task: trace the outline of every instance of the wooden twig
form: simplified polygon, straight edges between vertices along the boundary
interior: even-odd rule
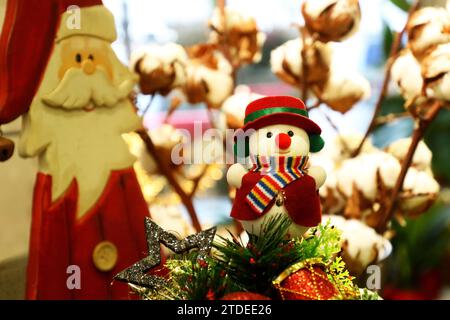
[[[384,219],[380,219],[380,223],[376,230],[380,233],[386,231],[388,223],[392,218],[395,212],[396,206],[398,202],[398,196],[402,189],[407,172],[412,163],[413,157],[419,143],[422,139],[427,129],[442,108],[442,105],[440,101],[435,101],[428,110],[424,117],[418,119],[412,136],[412,140],[405,157],[402,162],[401,170],[393,190],[391,194],[391,198],[387,205],[384,216]]]
[[[164,175],[177,194],[178,194],[183,204],[186,208],[191,219],[193,227],[194,227],[198,233],[202,230],[198,217],[192,202],[192,196],[187,194],[178,182],[175,177],[170,167],[160,157],[151,139],[146,130],[143,128],[135,131],[140,136],[144,143],[148,152],[154,159],[160,172]]]
[[[340,131],[338,127],[328,114],[321,109],[317,109],[321,111],[325,118],[329,123],[332,128],[336,131],[338,138],[341,143],[343,148],[347,155],[348,154],[352,151],[351,150],[350,148],[347,144],[344,138],[341,136]]]
[[[191,191],[188,196],[192,199],[194,197],[197,190],[199,186],[200,182],[206,173],[209,167],[209,165],[204,165],[204,166],[200,174],[194,179],[193,180],[193,186]]]
[[[146,114],[150,108],[152,104],[155,94],[151,94],[149,98],[149,100],[142,114],[142,117],[145,117]]]
[[[309,106],[306,108],[308,112],[321,106],[322,102],[320,99],[317,99],[317,101],[315,103],[310,106]]]
[[[235,87],[236,84],[237,72],[240,67],[239,63],[234,60],[229,47],[228,44],[229,43],[226,16],[226,0],[217,0],[217,8],[219,9],[221,20],[222,27],[222,31],[216,30],[223,38],[223,42],[220,46],[221,51],[232,67],[232,78]]]
[[[172,115],[178,108],[182,103],[181,99],[175,96],[171,98],[170,104],[163,121],[164,124],[166,124],[169,122],[170,118]]]
[[[403,112],[401,113],[393,113],[383,116],[377,117],[374,126],[375,124],[375,127],[389,123],[400,119],[407,118],[411,117],[411,113],[407,112]]]
[[[365,142],[372,131],[375,127],[377,117],[381,109],[385,96],[386,96],[391,76],[391,71],[395,58],[398,53],[401,46],[401,41],[405,32],[406,32],[406,28],[411,16],[417,9],[419,5],[419,0],[416,0],[409,10],[408,17],[405,25],[401,31],[396,33],[390,49],[389,57],[388,57],[385,69],[384,77],[382,85],[381,90],[377,99],[372,117],[368,127],[365,133],[363,138],[358,146],[353,153],[352,156],[353,157],[357,156],[360,152]]]
[[[306,104],[308,91],[308,84],[307,77],[308,79],[307,57],[307,40],[308,36],[306,28],[302,26],[301,28],[300,26],[300,34],[302,39],[303,47],[302,45],[301,56],[301,62],[302,60],[301,69],[302,78],[301,87],[301,97],[304,103]]]

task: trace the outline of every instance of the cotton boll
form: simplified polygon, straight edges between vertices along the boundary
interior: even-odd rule
[[[406,101],[406,106],[410,105],[422,96],[422,92],[423,82],[421,71],[421,67],[419,63],[413,55],[409,49],[404,49],[396,59],[392,66],[391,73],[392,79],[398,86],[402,95]]]
[[[429,52],[423,60],[422,63],[422,74],[424,78],[426,93],[428,97],[434,98],[446,101],[450,101],[450,43],[446,43],[438,46]]]
[[[390,155],[383,152],[375,153],[365,155],[367,159],[367,164],[373,166],[371,167],[379,168],[381,177],[384,183],[387,188],[393,188],[395,184],[401,169],[401,167],[397,159],[396,159]],[[375,173],[376,175],[376,168]]]
[[[349,159],[344,161],[341,166],[337,172],[338,187],[343,193],[347,197],[351,197],[353,190],[353,186],[355,183],[355,178],[359,175],[363,174],[362,162],[360,158],[355,158],[353,159]],[[368,184],[373,183],[374,179],[372,179],[372,176],[361,176],[361,184]]]
[[[140,75],[140,79],[139,83],[142,93],[147,94],[153,94],[158,93],[166,96],[173,89],[181,86],[185,83],[186,77],[184,67],[187,61],[187,55],[183,47],[174,43],[169,43],[164,45],[152,45],[146,48],[142,51],[134,54],[131,60],[131,69]]]
[[[225,45],[228,47],[233,60],[233,64],[237,65],[258,62],[261,58],[261,50],[266,38],[265,34],[259,31],[256,22],[254,18],[232,9],[225,7],[225,29],[223,18],[220,9],[216,8],[209,23],[212,30],[210,36],[210,41],[213,43]]]
[[[337,174],[338,180],[338,186],[347,197],[351,197],[353,190],[353,183],[361,191],[365,198],[372,201],[375,200],[377,192],[377,171],[379,171],[382,180],[385,186],[389,189],[393,188],[401,169],[400,164],[396,158],[384,152],[373,152],[375,153],[362,154],[354,158],[345,160],[342,165]]]
[[[300,38],[290,40],[278,47],[271,52],[271,71],[283,81],[293,86],[299,87],[303,80],[303,63],[302,52],[304,44]],[[305,66],[307,74],[307,78],[306,81],[310,84],[316,84],[321,85],[327,80],[329,73],[329,67],[331,63],[332,49],[330,45],[319,42],[308,43],[307,49],[304,53],[306,60]]]
[[[239,85],[241,86],[236,87],[234,94],[226,99],[222,106],[222,110],[225,114],[227,119],[228,128],[236,129],[240,128],[244,125],[245,111],[248,104],[253,101],[263,97],[263,95],[251,92],[250,87],[243,85]]]
[[[175,128],[169,124],[164,124],[159,127],[150,131],[149,134],[155,146],[160,148],[171,149],[176,145],[182,142],[183,138],[182,134]]]
[[[276,75],[282,80],[286,82],[291,85],[295,86],[299,84],[302,72],[302,59],[301,52],[303,45],[302,40],[298,38],[293,40],[290,40],[278,47],[271,52],[271,60],[270,58],[271,68],[272,72]]]
[[[363,77],[356,73],[345,72],[342,70],[335,70],[331,69],[330,76],[324,87],[317,86],[313,88],[316,95],[331,108],[342,113],[346,113],[348,111],[358,102],[369,97],[370,95],[370,83]]]
[[[195,66],[189,65],[187,69],[188,79],[188,83],[186,87],[186,91],[189,103],[194,103],[205,102],[214,108],[220,107],[223,101],[232,93],[233,85],[233,79],[229,74],[203,66]]]
[[[440,187],[436,180],[429,174],[425,172],[416,170],[415,168],[409,168],[404,180],[403,191],[399,198],[399,209],[405,214],[409,216],[416,216],[421,214],[430,208],[436,200]]]
[[[245,31],[252,31],[257,29],[256,20],[252,17],[236,10],[232,8],[225,7],[225,29],[229,30],[232,29],[239,28]],[[220,8],[215,8],[212,16],[209,22],[210,26],[215,30],[222,32],[224,31],[223,24],[222,14]]]
[[[412,51],[416,58],[421,59],[427,50],[440,44],[444,44],[450,42],[450,12],[444,8],[432,7],[425,7],[413,13],[407,25],[408,39],[408,46]]]
[[[341,216],[329,215],[324,215],[322,219],[323,223],[330,221],[331,225],[342,231],[341,240],[341,244],[343,248],[342,257],[353,274],[361,274],[370,264],[380,262],[389,256],[392,250],[392,246],[389,241],[378,234],[371,228],[358,220],[352,219],[347,220]]]
[[[326,82],[329,76],[330,72],[330,67],[332,63],[332,56],[333,52],[332,48],[330,44],[324,43],[317,41],[310,43],[311,39],[308,39],[306,52],[304,53],[307,64],[306,63],[307,80],[309,84],[315,84],[319,86]]]
[[[323,152],[327,152],[336,164],[336,165],[340,165],[342,161],[349,158],[358,147],[364,137],[361,134],[352,132],[339,135],[335,137],[332,143],[326,144]],[[361,149],[361,153],[368,153],[377,151],[378,149],[374,147],[370,139],[366,139]]]
[[[361,13],[358,0],[306,0],[302,6],[302,12],[306,26],[310,32],[318,35],[319,40],[323,42],[334,41],[341,41],[349,37],[357,31],[361,18]]]
[[[440,189],[440,187],[436,180],[430,175],[426,172],[420,171],[414,168],[409,168],[407,174],[405,178],[403,189],[417,195],[421,194],[438,193]]]
[[[423,141],[420,141],[417,147],[413,157],[412,164],[415,167],[420,170],[426,170],[431,166],[432,154],[431,150],[428,147]],[[395,157],[401,162],[404,160],[408,151],[410,145],[412,141],[410,137],[406,138],[400,139],[396,141],[389,145],[386,151]]]
[[[183,90],[187,98],[190,103],[198,103],[203,102],[214,108],[220,107],[227,97],[231,95],[234,85],[234,81],[232,76],[233,68],[221,52],[217,50],[216,46],[208,44],[201,44],[189,48],[188,52],[190,59],[187,64],[186,69],[187,79]]]

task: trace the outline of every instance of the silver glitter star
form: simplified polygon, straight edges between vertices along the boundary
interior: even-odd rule
[[[190,250],[194,248],[198,248],[198,260],[204,260],[211,250],[212,244],[216,231],[216,227],[211,228],[196,234],[191,235],[181,240],[174,235],[164,230],[149,218],[145,218],[145,226],[148,249],[148,256],[122,271],[115,276],[114,280],[126,282],[139,286],[156,289],[160,288],[166,285],[166,280],[162,277],[151,275],[147,275],[147,272],[161,263],[160,242],[176,253],[182,253]]]

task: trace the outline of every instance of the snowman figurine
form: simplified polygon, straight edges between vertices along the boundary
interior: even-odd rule
[[[261,235],[261,228],[266,220],[280,214],[288,216],[292,222],[288,237],[300,237],[311,227],[318,225],[321,220],[321,210],[318,190],[326,180],[326,173],[321,167],[310,166],[308,160],[309,152],[318,152],[323,148],[324,142],[320,136],[321,130],[319,126],[308,118],[308,113],[303,102],[296,98],[288,96],[272,96],[258,99],[250,103],[246,108],[244,126],[241,132],[241,136],[235,134],[235,151],[240,158],[238,150],[245,149],[245,159],[251,160],[244,165],[239,162],[231,166],[227,173],[227,180],[230,185],[237,188],[236,195],[230,216],[240,221],[247,232],[256,235]]]

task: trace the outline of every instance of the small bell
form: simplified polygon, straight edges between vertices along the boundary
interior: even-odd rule
[[[1,136],[0,137],[0,162],[2,162],[6,161],[11,158],[12,154],[13,156],[15,146],[13,141],[10,140]]]
[[[277,194],[276,200],[276,204],[278,207],[282,207],[280,206],[284,205],[285,197],[284,191],[282,190]]]

